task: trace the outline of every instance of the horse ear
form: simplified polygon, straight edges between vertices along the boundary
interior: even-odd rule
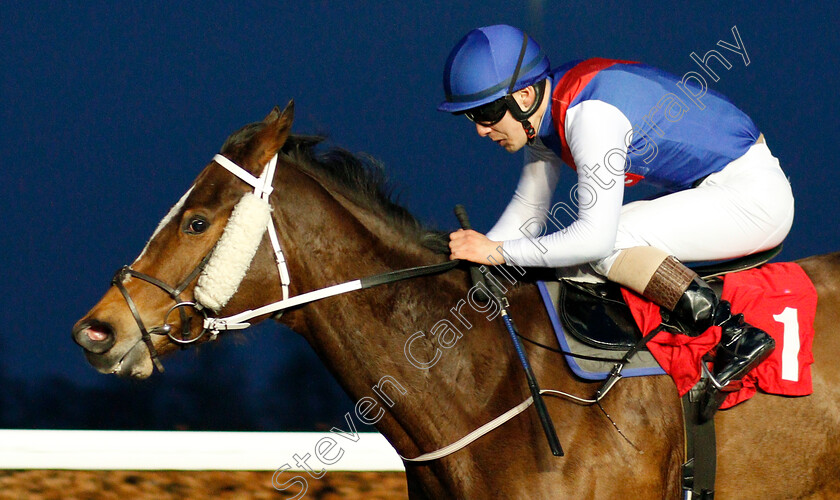
[[[268,115],[264,118],[263,122],[269,124],[277,121],[282,118],[288,120],[290,124],[293,120],[294,116],[294,100],[290,100],[286,106],[281,112],[280,106],[275,106]]]
[[[263,121],[267,126],[265,130],[262,134],[264,147],[258,164],[265,165],[282,147],[286,141],[290,133],[292,123],[294,119],[294,101],[290,100],[286,107],[281,111],[279,106],[275,106]]]

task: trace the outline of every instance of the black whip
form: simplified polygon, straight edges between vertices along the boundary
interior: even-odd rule
[[[500,307],[500,313],[514,346],[516,353],[525,372],[530,391],[551,451],[554,456],[563,456],[564,454],[555,430],[553,423],[540,393],[540,389],[535,376],[519,339],[519,335],[513,322],[507,310],[507,300],[501,292],[492,281],[486,281],[484,275],[474,266],[470,266],[470,273],[474,284],[482,283],[492,294]],[[465,208],[460,204],[455,206],[454,212],[464,230],[472,229]]]

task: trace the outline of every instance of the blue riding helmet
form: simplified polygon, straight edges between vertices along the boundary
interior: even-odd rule
[[[550,62],[534,39],[517,28],[506,25],[493,25],[472,30],[453,48],[446,62],[443,80],[445,100],[438,106],[438,110],[454,113],[462,112],[499,99],[509,94],[545,79],[550,69]]]

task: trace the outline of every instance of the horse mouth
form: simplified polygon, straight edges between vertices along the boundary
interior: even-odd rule
[[[153,366],[149,351],[142,339],[138,339],[136,343],[130,348],[125,353],[117,362],[109,366],[102,366],[102,358],[93,353],[86,352],[86,356],[88,360],[100,373],[116,375],[120,377],[140,379],[148,378],[153,373]]]

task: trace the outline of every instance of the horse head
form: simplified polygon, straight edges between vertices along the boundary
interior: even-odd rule
[[[272,215],[268,201],[277,154],[288,138],[293,118],[293,101],[283,111],[276,106],[262,122],[247,125],[229,137],[214,160],[203,169],[190,188],[162,220],[143,250],[134,262],[118,271],[105,295],[73,328],[73,340],[84,349],[88,361],[100,372],[142,378],[150,376],[155,365],[162,369],[157,357],[174,350],[178,344],[205,342],[210,336],[203,325],[208,314],[222,314],[230,310],[242,310],[253,305],[254,298],[247,293],[235,294],[243,281],[248,281],[247,290],[260,290],[261,298],[281,296],[281,287],[275,274],[255,272],[251,262],[270,263],[273,258],[266,234]]]

